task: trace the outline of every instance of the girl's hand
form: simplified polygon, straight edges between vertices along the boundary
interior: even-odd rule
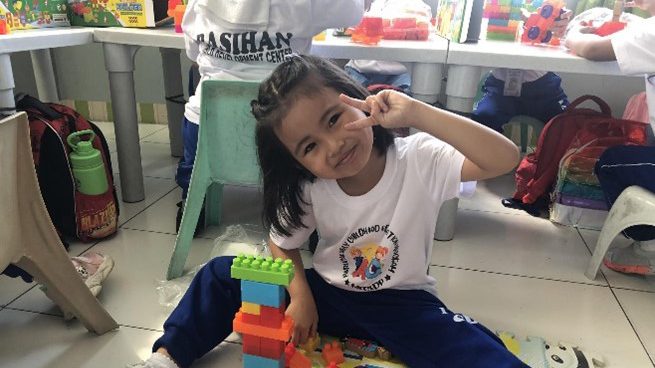
[[[370,114],[368,117],[351,122],[346,124],[344,128],[354,130],[376,125],[380,125],[386,128],[399,128],[409,126],[408,123],[413,121],[412,113],[415,100],[399,92],[392,90],[382,90],[378,94],[369,96],[364,100],[357,99],[341,94],[339,99],[346,104]]]
[[[293,319],[294,325],[292,336],[292,341],[294,345],[304,344],[310,336],[315,336],[317,331],[318,319],[318,315],[316,306],[311,292],[307,295],[294,295],[291,299],[290,303],[287,308],[285,314]]]

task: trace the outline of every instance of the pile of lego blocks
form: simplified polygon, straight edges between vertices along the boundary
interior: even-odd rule
[[[487,35],[487,40],[515,41],[517,37],[517,33],[521,24],[521,8],[523,5],[523,0],[486,0],[484,10],[484,18],[488,18]]]
[[[286,304],[284,287],[289,285],[293,277],[293,263],[289,260],[275,259],[240,255],[234,259],[231,268],[231,277],[241,280],[242,305],[233,322],[234,331],[242,334],[243,350],[243,367],[248,368],[285,368],[285,350],[286,342],[290,339],[293,327],[293,321],[285,315]]]

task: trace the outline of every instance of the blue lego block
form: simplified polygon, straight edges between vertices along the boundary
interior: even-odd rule
[[[243,354],[243,368],[284,368],[284,361],[282,357],[278,360],[268,358],[264,357],[247,354]]]
[[[285,301],[285,295],[284,288],[278,285],[262,283],[245,280],[241,280],[241,284],[242,302],[247,302],[277,308],[283,305]]]

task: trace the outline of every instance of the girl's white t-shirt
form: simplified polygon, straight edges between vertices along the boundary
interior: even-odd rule
[[[189,0],[182,22],[182,28],[184,33],[187,56],[199,65],[200,83],[208,79],[239,80],[263,80],[288,55],[294,53],[304,54],[310,51],[313,36],[328,28],[353,26],[358,23],[364,13],[364,0]],[[201,88],[197,87],[195,96],[191,96],[185,107],[185,117],[193,123],[199,122]]]
[[[652,130],[651,133],[655,132],[655,16],[644,20],[630,22],[625,29],[610,36],[612,45],[619,67],[624,74],[632,75],[645,74],[647,101],[649,113],[649,121]]]
[[[390,288],[399,289],[421,289],[436,295],[435,279],[427,274],[430,265],[435,225],[440,207],[444,201],[457,197],[460,189],[461,170],[465,157],[451,146],[426,133],[418,133],[405,138],[396,138],[394,144],[388,149],[384,172],[379,182],[366,194],[359,196],[350,196],[343,192],[335,180],[317,179],[303,187],[303,198],[309,205],[303,206],[306,213],[302,220],[307,227],[296,230],[288,237],[282,236],[273,231],[269,234],[275,244],[284,249],[295,249],[301,246],[317,228],[321,238],[313,256],[313,267],[328,283],[347,290],[364,292]]]

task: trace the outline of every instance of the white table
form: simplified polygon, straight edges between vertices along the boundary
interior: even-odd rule
[[[94,30],[94,41],[103,43],[106,68],[109,74],[110,89],[116,134],[123,200],[127,202],[141,201],[144,197],[143,178],[141,167],[133,73],[135,52],[142,46],[159,47],[162,55],[166,96],[175,96],[183,94],[179,56],[180,50],[184,49],[183,34],[175,33],[172,28],[154,29],[114,28],[98,28]],[[429,102],[435,102],[439,93],[442,71],[447,55],[448,41],[438,38],[428,41],[383,41],[376,47],[354,44],[347,39],[328,36],[327,41],[315,42],[312,53],[325,57],[351,59],[374,59],[407,62],[413,63],[412,72],[412,90],[416,97]],[[183,113],[183,105],[172,104],[167,101],[167,108],[172,151],[181,153],[182,145],[180,134],[180,123]]]
[[[23,51],[30,51],[39,97],[42,101],[53,102],[59,101],[49,48],[55,48],[88,44],[93,42],[93,29],[87,28],[47,28],[34,30],[14,31],[8,35],[0,35],[0,112],[8,114],[15,113],[14,92],[14,81],[10,58],[11,53]]]
[[[466,44],[450,43],[448,55],[448,80],[446,88],[447,106],[451,110],[468,113],[472,111],[473,100],[476,95],[482,67],[524,69],[596,75],[622,75],[615,61],[607,62],[596,62],[587,60],[569,53],[563,46],[559,48],[539,46],[533,46],[517,43],[494,41],[480,41],[476,44]]]

